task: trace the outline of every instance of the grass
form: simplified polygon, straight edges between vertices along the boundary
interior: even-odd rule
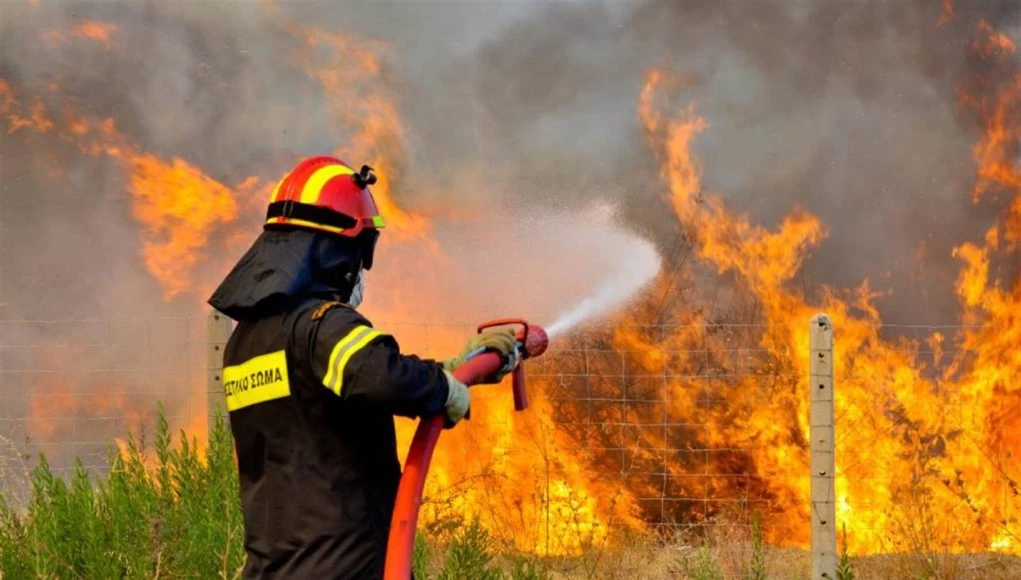
[[[56,476],[42,456],[30,474],[31,488],[28,498],[16,500],[0,490],[0,579],[69,578],[239,578],[243,563],[243,531],[231,435],[222,420],[213,428],[205,454],[182,434],[175,440],[161,412],[152,449],[132,439],[124,453],[111,449],[109,474],[92,478],[80,464],[68,481]],[[526,555],[504,553],[497,542],[477,521],[461,522],[440,534],[420,533],[415,546],[414,571],[417,579],[541,580],[595,578],[688,578],[698,580],[749,580],[809,578],[810,560],[804,550],[774,548],[764,544],[758,517],[752,520],[751,537],[708,535],[694,545],[683,541],[664,542],[643,535],[612,546],[601,546],[579,556],[541,559]],[[855,557],[842,552],[837,577],[841,580],[884,578],[928,579],[1021,578],[1021,559],[991,555],[957,556],[942,554]]]

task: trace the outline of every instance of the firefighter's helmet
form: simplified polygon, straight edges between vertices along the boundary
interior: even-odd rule
[[[367,269],[371,268],[373,250],[380,229],[384,228],[384,222],[368,186],[376,182],[376,176],[370,166],[364,166],[357,172],[341,160],[330,156],[316,156],[301,161],[275,187],[267,211],[265,229],[292,227],[321,231],[363,241],[366,248],[364,264]]]

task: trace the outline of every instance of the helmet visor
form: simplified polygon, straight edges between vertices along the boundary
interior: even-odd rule
[[[374,229],[366,229],[359,236],[362,249],[362,267],[366,270],[371,270],[373,264],[375,248],[379,237],[379,231]]]

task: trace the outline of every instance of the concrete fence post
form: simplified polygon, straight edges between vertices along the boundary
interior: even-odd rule
[[[233,327],[232,321],[228,318],[216,311],[211,311],[207,318],[207,410],[208,428],[210,433],[215,426],[217,415],[226,418],[225,396],[222,383],[222,374],[224,349],[232,331]]]
[[[837,565],[837,543],[835,513],[835,471],[833,325],[826,314],[817,314],[811,319],[809,341],[810,434],[811,494],[811,544],[812,578],[816,580],[835,580]]]

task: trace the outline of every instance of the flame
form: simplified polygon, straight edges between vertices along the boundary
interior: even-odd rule
[[[1016,517],[1021,390],[1013,379],[1021,374],[1021,288],[1003,284],[999,261],[1021,238],[1021,178],[1017,165],[1021,76],[1015,73],[999,84],[980,78],[961,86],[961,105],[975,113],[982,131],[972,151],[977,170],[972,202],[1012,195],[1000,219],[982,240],[962,243],[953,251],[962,264],[956,286],[966,329],[953,334],[933,333],[919,340],[886,340],[869,280],[850,290],[824,288],[812,300],[791,284],[814,247],[824,242],[828,231],[818,217],[796,207],[772,230],[730,210],[721,195],[703,189],[703,169],[694,149],[699,135],[712,129],[694,102],[668,114],[670,92],[685,85],[663,71],[651,71],[640,93],[637,114],[651,151],[658,159],[667,201],[699,261],[660,276],[649,296],[673,296],[690,281],[712,274],[733,290],[733,308],[756,318],[759,325],[721,326],[697,296],[667,308],[653,298],[620,318],[603,343],[623,359],[586,362],[593,395],[619,399],[622,391],[657,404],[582,409],[554,395],[565,387],[556,376],[542,379],[530,413],[514,414],[505,386],[473,388],[473,420],[443,436],[430,472],[422,521],[426,529],[438,529],[451,520],[475,516],[516,549],[563,555],[609,540],[612,526],[643,528],[642,518],[698,524],[766,509],[766,537],[777,545],[808,544],[808,318],[819,310],[829,313],[837,329],[835,361],[839,440],[836,491],[839,518],[851,552],[990,549],[1019,554]],[[350,163],[373,165],[381,177],[373,191],[390,228],[382,243],[388,259],[371,273],[370,288],[386,288],[372,302],[370,317],[398,336],[405,351],[439,358],[458,352],[467,334],[461,326],[404,326],[397,322],[421,320],[429,305],[470,302],[470,288],[437,287],[433,293],[418,282],[450,274],[455,265],[436,240],[435,218],[402,206],[397,200],[411,191],[407,137],[387,75],[384,46],[289,23],[287,30],[302,42],[292,61],[328,95],[333,129],[347,146],[335,152]],[[56,116],[38,99],[25,107],[9,85],[0,80],[0,112],[10,133],[31,131],[72,144],[86,155],[111,159],[123,169],[131,212],[142,230],[141,259],[171,299],[197,290],[196,269],[213,259],[215,241],[241,247],[252,237],[238,228],[239,217],[265,201],[269,181],[256,174],[233,187],[215,179],[193,161],[155,156],[118,131],[116,120],[83,117],[69,107]],[[95,401],[45,385],[32,403],[39,433],[57,437],[62,426],[54,417],[96,408],[131,414],[132,402],[114,397]],[[981,21],[968,51],[999,70],[1012,66],[1013,41]],[[79,36],[109,44],[114,28],[79,28]],[[399,420],[401,454],[405,454],[415,423]],[[953,19],[953,2],[944,0],[940,25]],[[931,366],[918,363],[923,347],[933,351]],[[200,433],[205,428],[204,411],[188,427]],[[665,495],[676,503],[644,501]],[[566,355],[547,364],[569,365]],[[575,432],[560,423],[586,425]]]
[[[121,163],[127,178],[132,215],[143,229],[141,256],[150,273],[163,285],[165,299],[172,299],[195,289],[194,271],[197,266],[208,259],[203,253],[218,227],[232,223],[237,218],[240,194],[256,189],[258,177],[250,177],[232,189],[209,177],[199,167],[179,158],[164,160],[134,145],[118,131],[115,120],[110,118],[99,120],[79,116],[71,107],[64,110],[64,127],[59,132],[60,138],[75,145],[83,152],[93,156],[105,155]],[[27,127],[43,134],[54,130],[55,122],[47,113],[41,100],[33,104],[30,118],[19,115],[19,106],[9,85],[0,80],[0,108],[7,116],[9,134]]]
[[[29,449],[37,448],[46,454],[51,464],[68,466],[77,456],[83,459],[88,469],[96,469],[107,456],[107,445],[112,441],[123,458],[129,453],[128,435],[141,445],[145,463],[151,466],[157,464],[152,432],[156,419],[156,406],[151,394],[151,388],[161,386],[162,378],[110,379],[111,373],[98,371],[126,370],[132,354],[122,361],[105,350],[109,345],[92,343],[71,351],[64,345],[44,343],[38,352],[38,368],[47,370],[32,377],[27,389],[28,412],[26,426],[27,444]],[[186,403],[164,400],[169,426],[174,436],[174,446],[180,445],[178,433],[191,440],[204,442],[208,431],[205,412],[193,413]],[[179,389],[182,382],[194,385],[186,401],[204,400],[205,393],[202,369],[193,369],[191,374],[174,370],[173,379]],[[87,335],[90,326],[83,323],[79,330]],[[200,460],[205,458],[205,449],[197,449]]]
[[[475,517],[504,541],[518,549],[551,554],[575,553],[589,545],[606,541],[612,525],[641,525],[631,512],[632,505],[621,487],[603,482],[598,475],[583,469],[584,462],[571,449],[575,448],[553,424],[550,405],[539,397],[528,415],[515,415],[505,386],[473,389],[473,418],[466,427],[445,433],[432,460],[421,521],[427,528],[441,528],[444,522]],[[388,224],[378,252],[387,257],[370,272],[369,289],[386,288],[385,293],[374,294],[366,311],[372,320],[395,333],[405,351],[438,358],[455,355],[468,337],[458,325],[429,327],[399,322],[422,320],[425,305],[471,300],[468,288],[441,297],[425,294],[425,288],[407,281],[433,279],[456,267],[434,238],[432,220],[400,206],[393,195],[405,183],[406,137],[395,95],[389,87],[383,57],[388,47],[290,23],[290,30],[306,44],[294,59],[309,77],[318,81],[328,96],[333,123],[347,145],[334,152],[351,163],[372,165],[378,172],[379,181],[371,190]],[[414,432],[416,422],[397,419],[400,456],[405,456]]]
[[[124,430],[139,430],[143,424],[149,405],[141,401],[144,397],[131,394],[122,387],[106,384],[98,384],[86,373],[62,373],[51,372],[42,374],[34,381],[28,394],[29,412],[27,428],[30,439],[37,443],[65,443],[71,441],[87,441],[94,432],[103,432],[105,436],[113,436],[109,427],[113,424],[119,434]],[[52,348],[43,351],[40,356],[40,368],[61,369],[68,367],[66,349]],[[50,459],[60,451],[59,447],[56,453],[46,450]]]
[[[570,553],[607,539],[612,525],[642,525],[631,513],[631,504],[619,485],[606,483],[587,469],[552,423],[550,407],[539,397],[533,403],[535,416],[515,417],[505,387],[498,393],[479,388],[473,407],[477,417],[468,428],[446,434],[433,461],[426,493],[430,499],[423,518],[424,525],[439,525],[451,518],[479,517],[496,535],[524,549],[552,553]],[[329,97],[336,130],[348,135],[349,146],[335,152],[344,159],[359,160],[375,167],[381,179],[372,190],[389,227],[379,249],[388,259],[373,271],[373,283],[388,289],[369,314],[376,321],[420,319],[422,304],[434,299],[404,281],[433,276],[437,269],[453,267],[431,234],[431,220],[399,206],[391,193],[403,177],[405,137],[394,96],[387,89],[376,47],[312,29],[295,29],[311,48],[327,48],[331,58],[322,66],[311,66],[319,61],[304,53],[298,56],[308,74],[321,82]],[[239,235],[234,225],[240,211],[267,199],[266,183],[256,175],[232,188],[211,178],[199,166],[179,158],[165,160],[141,149],[118,130],[114,119],[88,119],[68,109],[58,135],[88,155],[112,158],[123,167],[133,215],[142,230],[142,260],[170,299],[194,289],[196,268],[208,259],[212,239],[225,236],[239,244],[250,242],[251,235]],[[392,327],[406,351],[447,357],[459,351],[467,337],[459,328],[434,329]],[[399,420],[401,455],[405,454],[416,424]],[[464,460],[465,449],[472,449],[471,459]]]
[[[191,283],[189,274],[202,259],[200,252],[206,245],[211,231],[218,224],[230,223],[236,218],[237,208],[235,191],[208,177],[198,168],[181,159],[174,159],[168,163],[151,154],[130,156],[131,178],[129,189],[133,197],[133,214],[136,220],[146,228],[146,237],[143,241],[142,252],[144,261],[150,272],[164,284],[165,297],[172,298],[189,290]]]
[[[942,3],[940,16],[937,22],[937,26],[942,26],[951,22],[954,18],[954,11],[953,0],[943,0]]]
[[[47,40],[53,43],[67,43],[72,38],[86,39],[102,44],[108,49],[112,47],[112,34],[119,30],[119,26],[111,23],[89,20],[84,20],[66,29],[54,29],[46,31],[42,36]]]
[[[957,285],[966,323],[982,323],[959,338],[962,353],[972,353],[973,361],[958,353],[935,381],[923,375],[925,367],[916,363],[920,342],[883,340],[879,334],[881,321],[867,280],[848,297],[828,288],[814,304],[787,284],[799,270],[807,252],[827,234],[819,219],[795,207],[774,232],[750,223],[747,217],[733,214],[719,196],[702,191],[702,170],[691,148],[697,135],[710,127],[691,104],[669,119],[656,106],[664,73],[652,71],[639,98],[639,115],[650,143],[661,162],[662,175],[681,228],[693,238],[699,258],[721,275],[729,275],[759,303],[763,324],[757,343],[765,351],[759,365],[781,372],[765,387],[757,377],[737,378],[718,407],[698,406],[703,387],[696,381],[677,380],[670,388],[673,421],[705,423],[707,433],[669,442],[668,446],[748,449],[749,468],[761,493],[791,524],[766,530],[771,542],[804,546],[808,542],[807,407],[807,328],[804,322],[816,311],[828,311],[838,330],[835,363],[839,442],[836,491],[840,523],[846,524],[849,550],[866,552],[928,549],[959,550],[988,549],[1015,550],[1018,522],[1009,515],[1017,494],[1017,470],[1009,459],[1021,451],[1017,430],[1021,395],[1010,379],[1020,373],[1019,285],[1008,291],[991,279],[991,258],[1007,238],[1016,242],[1020,182],[1015,160],[1020,126],[1013,120],[1020,83],[1016,75],[1001,93],[963,100],[977,108],[986,128],[973,150],[979,171],[972,200],[1007,189],[1014,196],[1002,222],[989,230],[983,244],[965,243],[954,250],[964,264]],[[636,363],[651,370],[663,360],[664,341],[618,329],[614,340],[632,353]],[[972,49],[991,59],[1013,51],[1013,43],[983,23]],[[692,339],[689,328],[666,341],[683,352]],[[725,348],[712,336],[704,337],[708,355],[723,358]],[[936,332],[925,339],[941,360],[945,336]],[[670,468],[677,475],[694,475],[681,461]],[[680,368],[698,368],[698,360],[679,359]]]
[[[94,21],[83,21],[72,28],[70,32],[73,37],[90,39],[101,43],[109,49],[111,46],[111,35],[120,28],[119,26],[109,23]]]
[[[0,79],[0,113],[8,123],[8,135],[23,129],[30,129],[40,133],[50,132],[54,126],[52,121],[45,114],[45,104],[40,100],[34,101],[27,115],[22,114],[20,104],[15,97],[12,87],[2,79]]]
[[[377,42],[362,42],[349,37],[291,23],[291,32],[304,39],[305,47],[294,56],[309,77],[319,81],[328,97],[334,125],[347,136],[346,145],[333,152],[346,161],[355,165],[366,164],[377,170],[378,181],[372,188],[373,195],[387,222],[387,227],[397,237],[428,241],[429,220],[423,216],[403,210],[393,198],[392,184],[400,180],[404,162],[404,132],[397,109],[396,97],[386,86],[380,53],[387,51],[385,45]],[[329,56],[325,63],[314,57],[317,49],[327,49]]]
[[[984,20],[980,20],[978,24],[978,28],[980,36],[974,38],[971,43],[971,48],[977,51],[986,57],[992,57],[1012,54],[1016,48],[1014,42],[1007,36],[997,31]]]

